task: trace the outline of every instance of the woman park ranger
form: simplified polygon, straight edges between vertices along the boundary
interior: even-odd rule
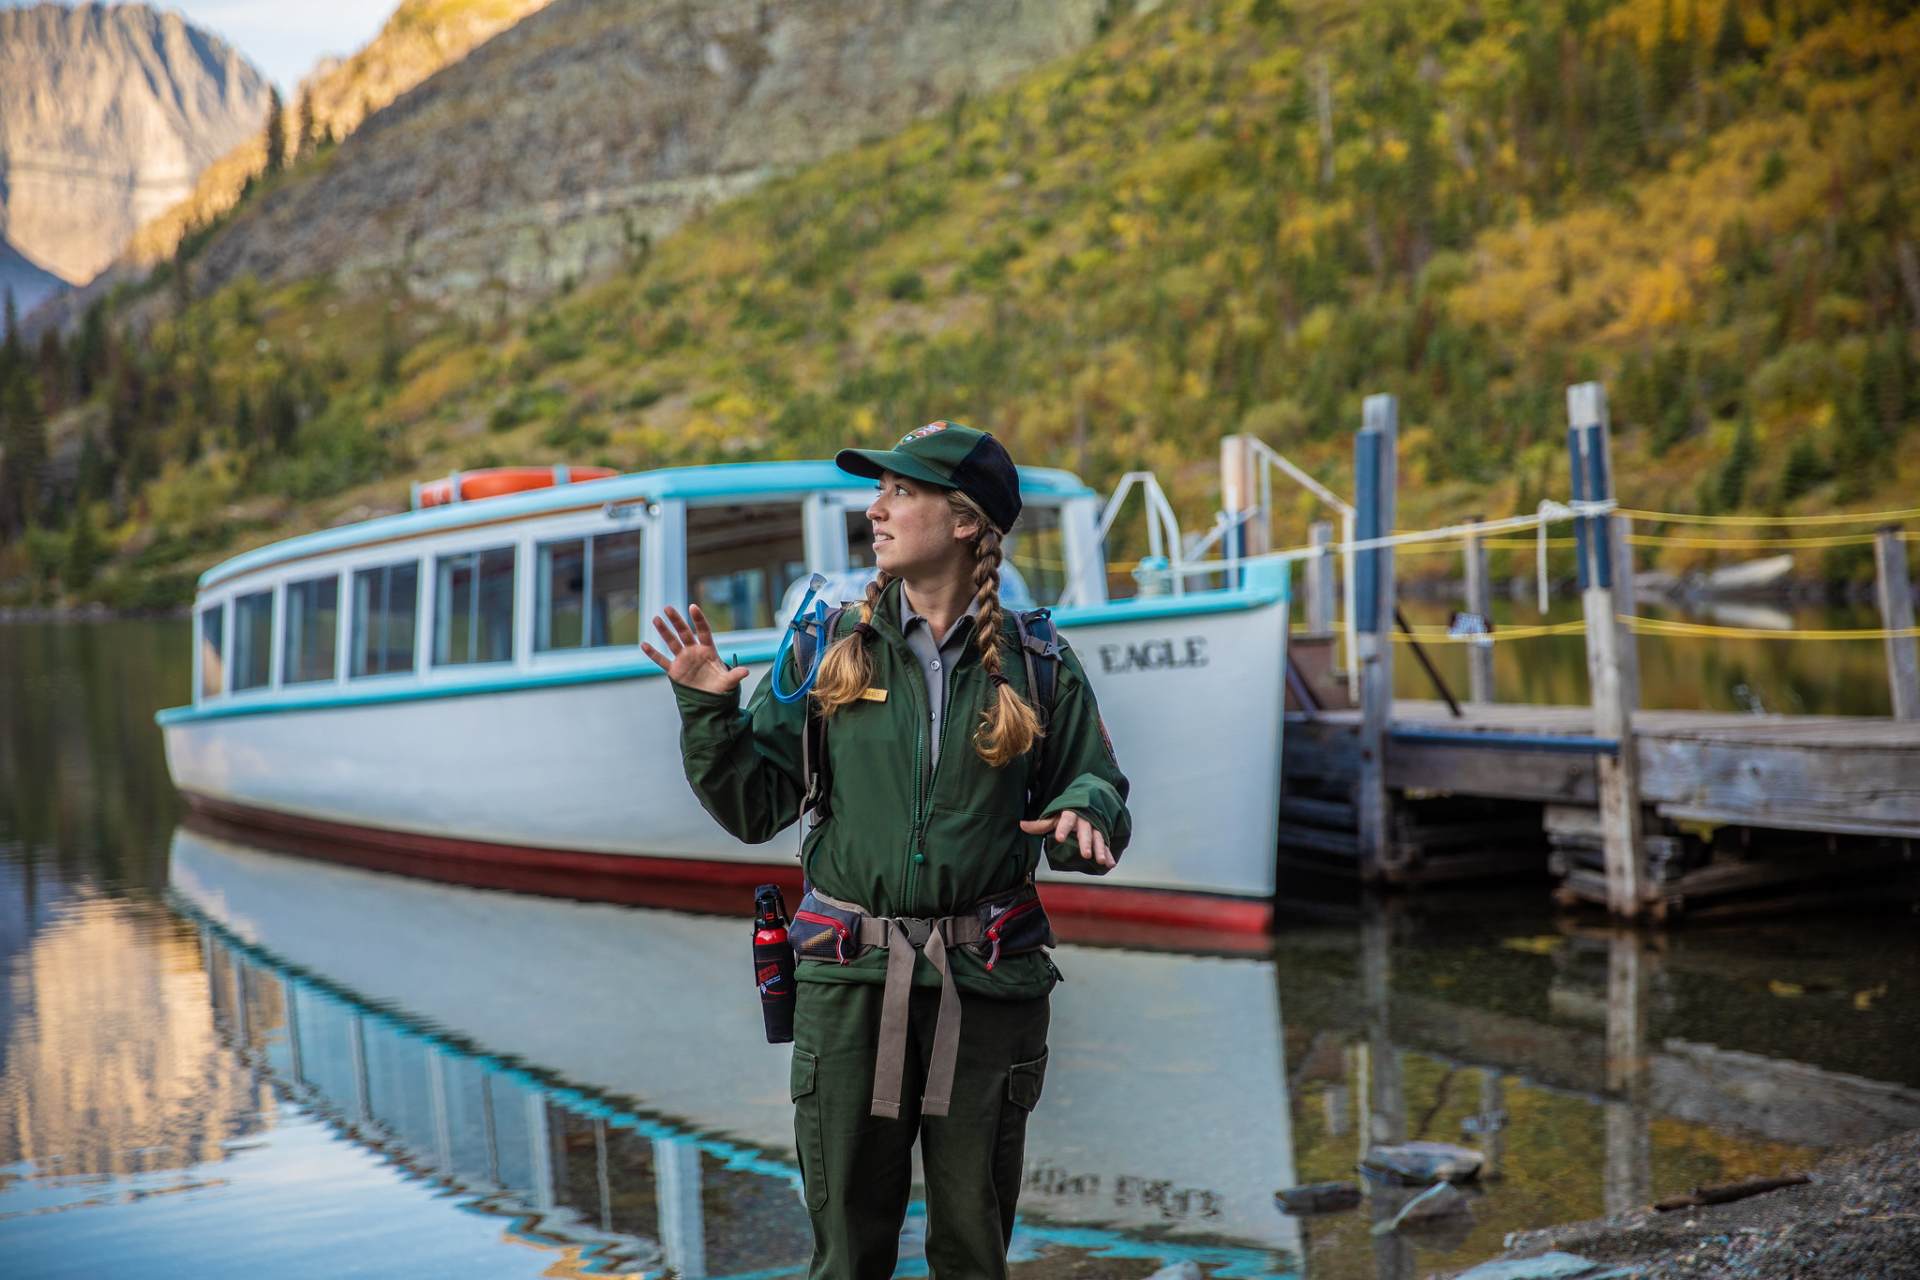
[[[791,925],[798,972],[791,1082],[799,1160],[815,1240],[810,1276],[818,1280],[878,1280],[892,1275],[910,1192],[912,1143],[920,1141],[927,1192],[927,1261],[938,1280],[1004,1276],[1021,1172],[1026,1120],[1040,1095],[1047,1062],[1048,993],[1061,976],[1042,948],[1053,942],[1031,881],[1042,850],[1056,868],[1102,874],[1114,866],[1130,836],[1127,793],[1082,666],[1039,617],[1007,613],[998,598],[1002,543],[1022,509],[1014,463],[995,437],[957,424],[935,423],[912,432],[891,451],[842,450],[837,465],[879,483],[869,510],[878,574],[861,602],[831,617],[811,694],[786,702],[806,670],[800,655],[779,664],[739,711],[745,668],[724,666],[698,606],[653,620],[671,656],[646,647],[676,688],[686,775],[708,811],[738,839],[764,843],[795,819],[812,780],[824,779],[824,794],[801,846],[807,890]]]

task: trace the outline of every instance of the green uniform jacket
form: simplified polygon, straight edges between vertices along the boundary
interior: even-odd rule
[[[860,700],[827,720],[831,815],[804,838],[803,869],[810,882],[832,897],[861,904],[877,915],[931,917],[961,913],[984,898],[1015,888],[1033,874],[1043,848],[1057,869],[1099,874],[1103,869],[1077,848],[1021,832],[1018,821],[1074,809],[1098,826],[1116,857],[1131,838],[1127,782],[1111,751],[1085,671],[1072,651],[1063,647],[1047,735],[1026,755],[997,770],[983,763],[971,741],[993,689],[971,642],[949,671],[939,762],[930,770],[930,713],[922,671],[898,626],[900,583],[888,585],[873,619],[871,690],[886,690],[885,701]],[[736,692],[718,695],[676,684],[686,775],[707,811],[738,839],[764,843],[794,822],[802,791],[801,741],[806,704],[776,700],[764,678],[742,713]],[[958,948],[952,964],[956,985],[974,993],[1008,999],[1038,996],[1051,988],[1058,972],[1043,952],[1001,958],[992,971],[969,948]],[[885,952],[877,947],[851,965],[800,964],[801,981],[883,983]],[[1026,675],[1014,619],[1007,613],[1001,629],[1002,670],[1025,697]],[[937,975],[923,957],[916,968],[917,985],[938,985]],[[853,608],[842,615],[841,634],[851,631],[860,614]],[[790,656],[782,684],[798,683]]]

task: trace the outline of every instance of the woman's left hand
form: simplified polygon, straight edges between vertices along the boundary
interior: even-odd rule
[[[1073,810],[1067,809],[1057,814],[1020,823],[1021,829],[1029,835],[1041,835],[1051,832],[1056,842],[1064,844],[1071,840],[1077,841],[1082,857],[1092,860],[1104,867],[1111,868],[1117,864],[1117,859],[1110,851],[1104,837],[1093,823]]]

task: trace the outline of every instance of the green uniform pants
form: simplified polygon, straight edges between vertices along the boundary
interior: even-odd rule
[[[937,1018],[940,990],[916,987],[912,992],[901,1118],[889,1119],[869,1115],[883,988],[877,984],[802,982],[798,983],[791,1089],[796,1109],[796,1143],[815,1242],[809,1280],[886,1280],[893,1275],[902,1227],[910,1198],[913,1142],[920,1140],[927,1195],[927,1258],[934,1280],[1000,1280],[1007,1275],[1006,1259],[1021,1178],[1026,1121],[1043,1088],[1049,1014],[1048,997],[1007,1002],[961,992],[963,1020],[950,1114],[923,1118],[919,1107]]]

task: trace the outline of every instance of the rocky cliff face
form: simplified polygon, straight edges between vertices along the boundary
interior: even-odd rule
[[[319,137],[345,138],[366,118],[503,29],[547,5],[551,0],[404,0],[370,44],[346,59],[324,59],[303,81],[293,102],[286,103],[287,153],[293,157]],[[125,266],[143,269],[170,256],[183,235],[225,213],[237,203],[247,180],[260,173],[265,163],[264,135],[255,133],[208,168],[189,196],[139,229],[124,253]],[[303,101],[310,118],[305,123],[299,114]],[[311,128],[312,138],[299,137],[302,126]]]
[[[607,268],[712,202],[870,137],[892,133],[911,119],[1081,46],[1094,34],[1101,0],[556,0],[427,80],[366,121],[325,164],[249,203],[194,260],[195,287],[204,292],[250,273],[269,282],[333,273],[344,281],[402,282],[416,294],[453,300],[521,301]]]
[[[87,283],[113,260],[140,225],[187,196],[203,168],[247,136],[258,132],[266,115],[269,89],[267,80],[231,47],[180,18],[139,5],[40,4],[30,8],[0,8],[0,236],[28,260],[70,284]]]

